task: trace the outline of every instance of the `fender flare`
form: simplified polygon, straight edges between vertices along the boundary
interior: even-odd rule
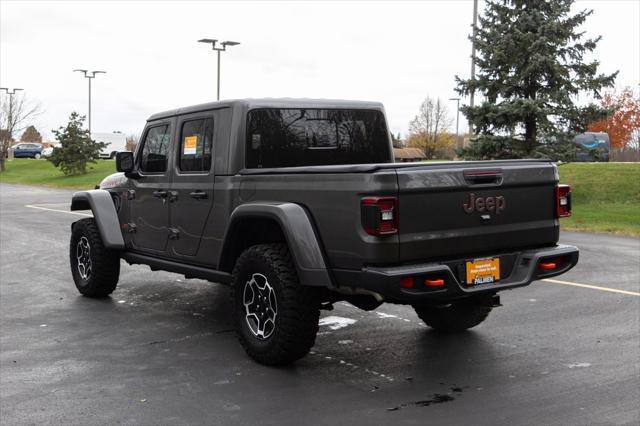
[[[236,207],[230,217],[224,237],[222,249],[218,265],[222,265],[230,254],[232,241],[241,221],[247,218],[254,217],[271,219],[278,223],[284,235],[291,254],[301,283],[305,285],[313,286],[334,287],[318,240],[311,221],[304,208],[298,204],[287,202],[251,202]]]
[[[120,250],[125,248],[124,240],[121,231],[117,213],[110,193],[107,190],[97,189],[96,190],[82,191],[73,194],[70,211],[85,210],[91,210],[98,227],[104,246],[109,249]]]

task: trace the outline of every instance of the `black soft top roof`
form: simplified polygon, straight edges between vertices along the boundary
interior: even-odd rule
[[[243,107],[247,109],[264,108],[329,108],[352,109],[364,109],[383,110],[383,104],[378,102],[343,100],[319,99],[295,98],[265,98],[253,99],[250,98],[246,99],[238,99],[213,102],[179,108],[154,114],[149,117],[147,121],[152,121],[182,114],[196,113],[196,112],[226,107]]]

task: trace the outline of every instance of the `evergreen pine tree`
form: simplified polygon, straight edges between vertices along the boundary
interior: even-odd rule
[[[87,163],[96,163],[95,158],[97,158],[102,148],[106,147],[106,143],[96,142],[91,139],[89,131],[83,128],[85,117],[74,112],[70,115],[69,122],[66,126],[53,131],[60,146],[54,149],[52,156],[47,158],[66,175],[77,175],[87,173]]]
[[[472,91],[482,96],[483,101],[473,107],[464,104],[461,110],[474,127],[477,137],[470,147],[461,153],[465,158],[509,158],[553,154],[558,158],[558,153],[571,151],[571,134],[583,132],[588,124],[604,116],[608,111],[594,104],[580,105],[577,101],[577,94],[587,93],[599,98],[602,89],[613,85],[617,72],[607,75],[598,72],[599,61],[585,62],[584,56],[594,50],[601,37],[586,39],[579,28],[593,11],[584,10],[572,15],[570,9],[575,0],[487,0],[484,15],[480,17],[475,39],[477,54],[475,62],[479,70],[475,80],[456,78],[458,94],[467,95]],[[546,146],[538,146],[542,140]],[[558,145],[550,149],[549,144]]]

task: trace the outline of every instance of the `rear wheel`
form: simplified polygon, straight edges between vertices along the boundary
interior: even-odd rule
[[[490,306],[472,301],[465,301],[443,306],[426,306],[422,307],[414,306],[415,311],[421,320],[428,326],[438,331],[445,333],[454,333],[463,331],[476,326],[483,322],[488,316],[492,309]]]
[[[35,159],[39,159],[41,158],[41,154],[40,153],[36,153],[34,156]]]
[[[258,362],[268,365],[285,365],[305,356],[314,344],[318,328],[320,305],[313,288],[300,285],[288,248],[285,244],[263,244],[250,247],[241,254],[237,261],[232,274],[232,296],[234,322],[239,340],[248,354]]]
[[[119,278],[120,266],[120,260],[118,253],[104,247],[96,222],[92,217],[76,222],[73,227],[70,244],[70,263],[72,275],[76,286],[80,293],[89,297],[104,297],[110,294],[115,290]]]

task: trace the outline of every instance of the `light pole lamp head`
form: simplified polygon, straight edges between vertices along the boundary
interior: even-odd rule
[[[218,40],[216,39],[203,38],[203,39],[198,40],[198,42],[210,44],[213,46],[211,47],[215,49],[216,44]]]
[[[82,72],[86,77],[88,70],[84,69],[83,69],[74,69],[73,72]]]
[[[226,47],[227,46],[233,46],[241,44],[239,42],[231,41],[225,41],[221,43],[221,44]]]
[[[21,91],[25,89],[20,88],[16,88],[10,89],[5,87],[1,87],[0,90],[8,92],[6,93],[10,95],[16,94],[14,93],[17,91]]]
[[[95,77],[95,75],[101,73],[105,73],[106,75],[106,71],[92,71],[92,76]]]

